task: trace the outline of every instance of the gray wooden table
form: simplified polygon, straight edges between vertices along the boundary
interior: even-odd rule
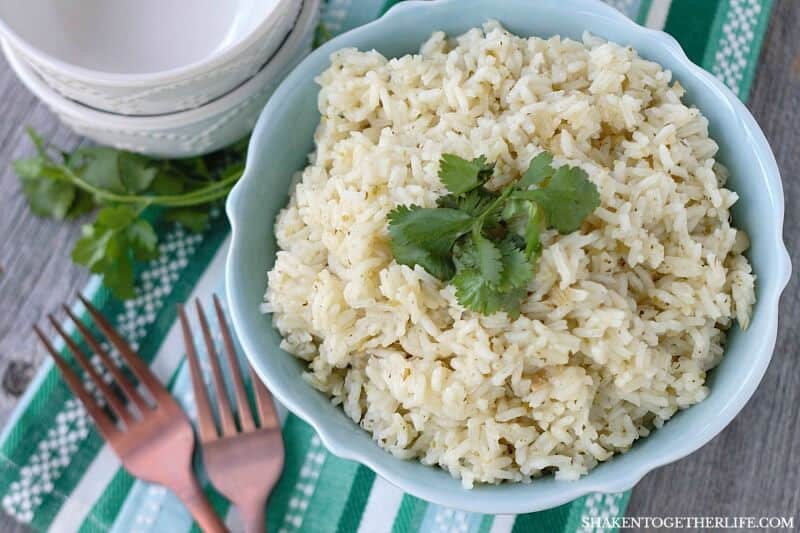
[[[760,387],[745,409],[724,432],[692,456],[648,474],[635,489],[627,513],[632,516],[745,516],[794,515],[796,528],[800,529],[800,369],[798,336],[800,332],[800,283],[795,275],[782,299],[780,332],[774,358]],[[45,354],[30,332],[30,325],[43,322],[45,314],[72,297],[87,282],[87,273],[70,262],[69,254],[81,222],[68,224],[36,219],[29,211],[8,163],[31,153],[32,148],[24,134],[24,126],[31,125],[61,147],[73,147],[80,141],[18,82],[6,63],[0,58],[0,245],[0,379],[0,427],[4,422]],[[771,143],[783,175],[787,211],[784,234],[795,266],[800,269],[800,37],[800,0],[777,0],[764,46],[749,105]],[[0,532],[14,533],[27,530],[0,513]]]

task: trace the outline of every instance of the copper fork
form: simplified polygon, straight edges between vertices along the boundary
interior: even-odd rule
[[[101,434],[117,455],[128,472],[138,478],[165,486],[170,489],[182,500],[202,529],[208,532],[225,532],[226,528],[209,503],[192,470],[192,456],[194,445],[194,434],[189,421],[179,406],[147,366],[99,312],[83,297],[79,296],[96,325],[114,347],[143,387],[149,392],[149,400],[123,373],[87,326],[65,305],[64,310],[117,384],[116,391],[102,378],[79,346],[64,330],[51,313],[48,318],[78,363],[86,372],[110,411],[106,411],[84,385],[81,379],[68,362],[59,354],[39,327],[34,325],[35,331],[54,360],[68,386],[82,403]]]
[[[205,314],[198,299],[195,303],[210,363],[221,429],[221,433],[217,430],[188,321],[183,306],[179,306],[179,310],[198,414],[198,423],[205,469],[214,487],[238,508],[247,533],[265,532],[265,508],[269,495],[280,477],[284,462],[284,448],[280,424],[268,391],[248,364],[248,367],[258,413],[259,422],[254,421],[229,329],[218,297],[214,295],[213,301],[231,375],[238,411],[239,429],[233,416],[219,360]]]

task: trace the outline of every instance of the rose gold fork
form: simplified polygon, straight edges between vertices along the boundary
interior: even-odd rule
[[[280,477],[284,462],[284,449],[280,424],[268,391],[248,364],[250,379],[254,390],[260,425],[255,422],[248,401],[232,340],[219,299],[214,295],[214,304],[233,384],[238,409],[239,431],[233,416],[219,361],[206,317],[199,300],[195,301],[211,368],[221,427],[221,435],[217,430],[199,363],[189,324],[183,306],[179,306],[179,310],[198,414],[198,423],[204,462],[207,473],[214,487],[238,507],[247,533],[265,532],[265,507],[270,493]]]
[[[48,318],[64,341],[77,362],[86,372],[115,417],[111,417],[85,388],[80,378],[67,361],[61,357],[38,326],[34,326],[35,331],[53,358],[68,386],[81,401],[103,437],[118,456],[126,470],[138,478],[165,486],[173,491],[186,505],[201,528],[208,532],[225,532],[226,528],[209,503],[192,470],[192,456],[194,445],[194,434],[189,421],[179,406],[147,366],[135,353],[127,343],[89,302],[79,295],[97,326],[114,346],[138,380],[150,394],[152,405],[123,374],[97,339],[67,306],[62,306],[123,393],[115,392],[103,379],[74,340],[67,334],[51,314]]]

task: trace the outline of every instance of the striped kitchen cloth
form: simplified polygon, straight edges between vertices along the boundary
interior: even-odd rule
[[[0,499],[3,511],[37,531],[104,531],[179,532],[195,529],[184,507],[165,489],[135,480],[121,469],[119,462],[94,429],[81,406],[64,385],[49,360],[38,373],[0,437]],[[297,417],[282,411],[287,454],[285,472],[269,503],[268,530],[286,532],[461,532],[596,531],[590,517],[622,516],[630,493],[589,495],[550,511],[517,516],[494,516],[463,512],[428,503],[403,493],[379,478],[367,468],[328,454],[311,428]],[[165,221],[157,222],[161,255],[151,262],[138,265],[136,298],[123,302],[113,299],[95,278],[83,291],[129,340],[173,392],[191,417],[195,413],[176,320],[175,304],[198,296],[207,302],[211,292],[220,290],[229,227],[221,210],[215,210],[209,229],[196,235]],[[771,0],[606,0],[610,4],[644,25],[666,30],[680,41],[690,58],[720,78],[744,100],[748,93],[771,8]],[[386,6],[386,0],[328,0],[322,17],[328,32],[337,33],[374,19]],[[209,489],[212,502],[234,531],[241,528],[225,500]]]

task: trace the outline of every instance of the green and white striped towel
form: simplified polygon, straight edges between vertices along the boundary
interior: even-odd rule
[[[44,364],[0,437],[0,501],[3,511],[35,530],[177,532],[195,528],[183,506],[166,490],[136,480],[128,475],[94,429],[86,414],[49,362]],[[369,469],[328,454],[308,424],[283,411],[287,455],[285,472],[268,506],[268,526],[271,531],[294,532],[466,532],[588,531],[584,519],[594,516],[623,515],[629,494],[593,494],[550,511],[518,516],[496,516],[467,513],[430,504],[404,493],[374,475]],[[162,256],[137,267],[137,297],[125,303],[116,300],[94,279],[84,291],[152,366],[192,417],[193,405],[175,313],[175,303],[220,291],[228,226],[223,214],[217,211],[207,231],[193,235],[165,221],[156,222]],[[743,99],[747,97],[771,7],[771,0],[606,0],[642,25],[666,30],[680,41],[690,58],[720,78]],[[387,0],[328,0],[323,16],[327,28],[335,34],[378,17]],[[212,502],[233,529],[239,529],[226,501],[210,490]]]

